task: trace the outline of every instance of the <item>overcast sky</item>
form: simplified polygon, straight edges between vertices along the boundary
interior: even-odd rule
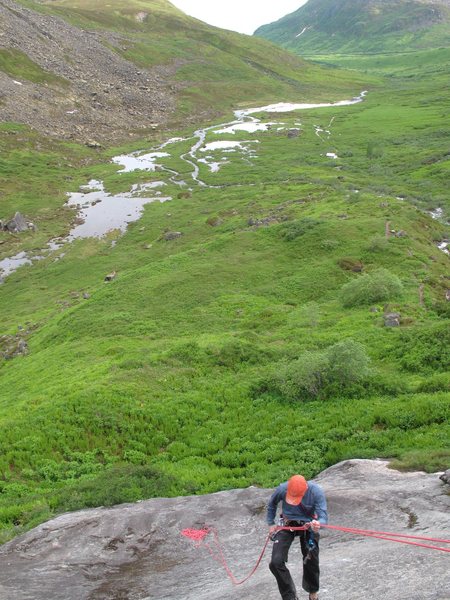
[[[243,33],[252,34],[260,26],[275,21],[289,13],[294,12],[308,0],[170,0],[174,5],[186,13],[210,24]]]

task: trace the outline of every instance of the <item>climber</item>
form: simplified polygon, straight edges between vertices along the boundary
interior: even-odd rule
[[[319,532],[321,524],[326,524],[328,519],[326,499],[322,488],[314,482],[305,480],[302,475],[294,475],[286,482],[282,483],[276,488],[269,501],[267,511],[267,522],[269,526],[269,532],[273,540],[272,558],[269,567],[276,579],[281,596],[283,600],[298,600],[295,586],[290,573],[286,565],[290,548],[295,537],[299,536],[303,562],[303,575],[302,586],[305,591],[309,593],[309,600],[318,600],[319,582]],[[281,512],[279,526],[288,527],[301,527],[307,525],[305,530],[276,529],[275,521],[277,506],[281,502]]]

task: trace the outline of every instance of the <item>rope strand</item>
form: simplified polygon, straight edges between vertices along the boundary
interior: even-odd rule
[[[185,529],[181,531],[182,535],[191,539],[195,542],[196,547],[204,546],[208,551],[213,559],[220,563],[226,572],[229,578],[234,585],[241,585],[247,581],[253,576],[260,564],[272,535],[268,535],[256,563],[247,576],[238,581],[229,567],[224,555],[218,533],[215,528],[205,527],[199,530],[193,529]],[[321,525],[321,527],[346,533],[365,536],[383,540],[406,544],[449,553],[450,549],[442,547],[418,542],[413,540],[429,541],[444,544],[450,544],[450,540],[429,537],[360,529],[329,525]],[[309,528],[309,524],[297,527],[279,526],[274,529],[274,532],[283,530],[298,531],[303,531]],[[205,540],[209,533],[213,535],[214,549]]]

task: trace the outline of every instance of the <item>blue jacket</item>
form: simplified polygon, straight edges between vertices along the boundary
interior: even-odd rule
[[[308,488],[300,504],[296,505],[289,504],[285,501],[287,490],[287,482],[280,484],[273,493],[269,501],[267,511],[267,523],[271,525],[275,524],[275,518],[278,504],[282,502],[282,514],[285,519],[310,522],[315,518],[315,514],[321,524],[327,524],[328,520],[327,507],[326,499],[322,488],[317,484],[308,480]]]

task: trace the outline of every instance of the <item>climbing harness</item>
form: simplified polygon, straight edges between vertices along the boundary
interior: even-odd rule
[[[181,531],[181,535],[190,539],[195,542],[195,547],[205,547],[213,558],[222,565],[231,581],[235,585],[240,585],[250,579],[256,571],[259,566],[264,555],[268,544],[272,538],[272,534],[267,535],[264,545],[255,565],[247,576],[240,580],[237,580],[228,565],[224,555],[218,533],[214,527],[205,527],[201,529],[193,529],[189,528]],[[445,547],[434,545],[435,544],[450,544],[450,540],[431,537],[419,536],[387,532],[328,525],[321,524],[321,528],[325,528],[350,534],[358,535],[411,545],[444,552],[450,553],[450,547]],[[296,531],[302,531],[311,530],[308,522],[300,526],[281,525],[276,527],[275,532],[283,530]],[[311,550],[314,548],[310,544],[315,544],[313,537],[309,534],[307,544]],[[212,544],[208,543],[207,537],[212,535]],[[433,544],[428,544],[422,542],[433,542]]]

